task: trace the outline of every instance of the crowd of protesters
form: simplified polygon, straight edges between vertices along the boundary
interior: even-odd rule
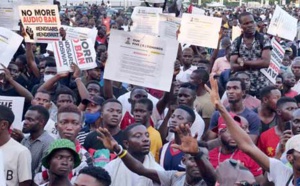
[[[107,53],[109,46],[110,30],[115,29],[129,31],[133,21],[124,10],[120,10],[111,15],[107,14],[111,6],[110,2],[103,2],[99,5],[90,4],[78,9],[66,9],[60,13],[61,23],[70,26],[97,29],[95,48],[97,56],[97,68],[81,71],[76,64],[72,64],[72,72],[58,74],[53,51],[47,50],[47,44],[22,42],[7,68],[3,64],[0,76],[0,95],[24,97],[25,103],[21,130],[10,127],[17,115],[7,106],[0,106],[0,149],[3,155],[4,177],[7,186],[29,186],[33,185],[54,186],[148,186],[152,185],[175,186],[204,186],[209,185],[232,186],[252,186],[256,185],[295,186],[300,184],[300,95],[300,48],[298,34],[292,42],[266,33],[276,6],[270,6],[263,8],[250,8],[244,5],[232,8],[214,8],[206,11],[206,16],[222,17],[217,49],[180,45],[174,63],[172,84],[169,92],[103,79],[106,61],[110,57]],[[271,40],[273,36],[285,51],[279,74],[275,85],[260,71],[270,65],[272,47]],[[175,13],[177,18],[192,11],[192,5],[187,10],[179,0],[170,3],[145,3],[145,6],[161,7],[164,13]],[[295,18],[300,19],[300,9],[292,6],[286,6],[282,8]],[[231,34],[233,26],[239,26],[243,34],[231,41]],[[62,27],[59,32],[64,41],[67,34]],[[59,2],[55,1],[60,11],[62,7]],[[23,31],[20,25],[20,36]]]

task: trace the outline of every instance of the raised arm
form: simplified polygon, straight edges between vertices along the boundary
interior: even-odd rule
[[[59,80],[68,76],[69,74],[69,72],[65,72],[65,73],[56,74],[56,75],[47,81],[42,84],[38,89],[37,91],[41,91],[43,90],[50,91],[53,87],[55,83],[59,81]]]
[[[26,43],[26,55],[28,66],[31,71],[35,77],[39,79],[40,77],[40,73],[35,61],[34,55],[32,49],[32,43]]]
[[[159,176],[158,175],[156,170],[152,169],[145,168],[142,163],[131,156],[126,150],[122,150],[117,142],[111,135],[107,129],[105,128],[101,128],[101,127],[96,131],[100,134],[99,135],[98,139],[100,139],[106,148],[113,152],[116,152],[122,160],[128,169],[135,173],[139,175],[144,176],[159,184],[160,184]]]
[[[32,94],[25,88],[17,82],[14,80],[9,71],[2,63],[1,65],[4,71],[6,80],[8,81],[11,86],[13,86],[20,96],[25,97],[25,102],[26,102],[30,103],[33,98]]]
[[[265,171],[269,172],[270,166],[269,159],[253,142],[250,137],[242,128],[237,125],[226,109],[221,102],[218,93],[218,85],[216,79],[214,79],[214,74],[211,74],[210,78],[210,82],[212,89],[210,89],[207,85],[206,88],[207,90],[210,94],[212,103],[215,104],[215,108],[218,109],[221,115],[224,119],[232,137],[236,142],[238,146],[239,150],[240,149],[248,155],[260,165]]]
[[[185,124],[180,124],[182,125],[176,127],[177,134],[179,135],[181,141],[181,145],[175,144],[170,145],[174,148],[178,149],[183,152],[187,154],[190,154],[194,159],[201,174],[207,185],[209,185],[214,186],[217,179],[216,173],[207,156],[202,152],[198,146],[197,138],[197,134],[193,137],[191,134],[190,128],[188,124],[184,125]]]

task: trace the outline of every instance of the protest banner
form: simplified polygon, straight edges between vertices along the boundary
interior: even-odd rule
[[[199,46],[211,48],[217,48],[218,41],[220,28],[221,26],[222,19],[220,18],[210,17],[202,15],[186,14],[185,12],[182,17],[181,23],[180,32],[178,39],[179,42],[182,43]]]
[[[65,72],[70,72],[72,63],[77,64],[77,65],[81,70],[85,70],[92,69],[96,67],[96,53],[94,47],[94,43],[89,39],[85,40],[81,40],[75,39],[73,40],[57,41],[53,43],[52,44],[54,54],[57,66],[57,71],[58,73]]]
[[[23,5],[29,5],[36,4],[38,5],[53,4],[53,0],[4,0],[0,1],[0,27],[4,27],[11,30],[19,30],[19,22],[20,18],[18,10],[18,6]]]
[[[285,11],[279,6],[277,5],[276,7],[270,23],[268,29],[267,33],[275,36],[279,36],[280,37],[288,40],[293,41],[296,36],[297,32],[297,19],[292,16]]]
[[[241,36],[242,32],[242,29],[238,26],[232,26],[232,33],[231,38],[233,42],[237,37]]]
[[[285,51],[277,41],[276,41],[274,37],[271,41],[272,47],[273,48],[271,52],[271,59],[270,64],[268,68],[262,69],[260,70],[274,85],[276,82],[276,78],[279,73],[280,73],[280,69],[281,65],[284,55]]]
[[[93,29],[82,27],[72,27],[63,25],[62,27],[65,29],[66,33],[66,40],[81,39],[91,39],[91,41],[95,41],[98,33],[97,29]]]
[[[166,1],[162,0],[145,0],[145,2],[152,3],[164,3]]]
[[[35,5],[33,6],[19,6],[19,14],[21,18],[22,23],[26,32],[25,41],[28,42],[49,43],[60,40],[61,38],[59,33],[60,23],[58,8],[56,5]]]
[[[203,15],[205,14],[205,10],[198,8],[194,6],[192,6],[192,14]]]
[[[177,38],[176,34],[180,26],[181,19],[179,18],[174,17],[171,15],[159,14],[159,20],[160,18],[159,25],[159,36],[164,38],[177,39]]]
[[[161,8],[143,7],[135,7],[131,17],[133,21],[133,26],[132,24],[131,31],[134,32],[143,33],[157,36],[158,34],[159,18],[159,14],[163,13]]]
[[[12,125],[11,124],[11,129],[13,129],[15,128],[19,130],[22,130],[23,125],[22,124],[22,118],[24,105],[25,99],[24,97],[16,97],[4,96],[0,96],[0,105],[6,106],[6,107],[10,108],[13,112],[15,116],[15,118]]]
[[[12,59],[15,53],[19,47],[23,39],[21,36],[14,32],[8,29],[1,27],[0,28],[0,45],[1,51],[0,55],[1,63],[7,68]],[[0,65],[0,69],[2,68]]]
[[[106,63],[104,74],[104,79],[107,79],[150,88],[166,91],[170,91],[171,83],[173,75],[173,70],[169,70],[174,68],[174,63],[176,59],[178,47],[178,43],[175,39],[161,38],[139,33],[125,32],[117,30],[111,30],[111,36],[109,41],[108,54],[108,59]]]

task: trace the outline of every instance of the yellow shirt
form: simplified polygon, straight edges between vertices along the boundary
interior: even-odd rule
[[[147,128],[147,130],[149,133],[150,140],[151,144],[150,147],[150,151],[155,158],[156,161],[159,162],[159,152],[162,146],[162,140],[159,132],[151,126]]]

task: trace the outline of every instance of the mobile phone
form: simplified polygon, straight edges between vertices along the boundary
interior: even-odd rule
[[[284,128],[285,132],[287,130],[291,130],[291,122],[289,121],[290,122],[286,122],[285,129]]]

